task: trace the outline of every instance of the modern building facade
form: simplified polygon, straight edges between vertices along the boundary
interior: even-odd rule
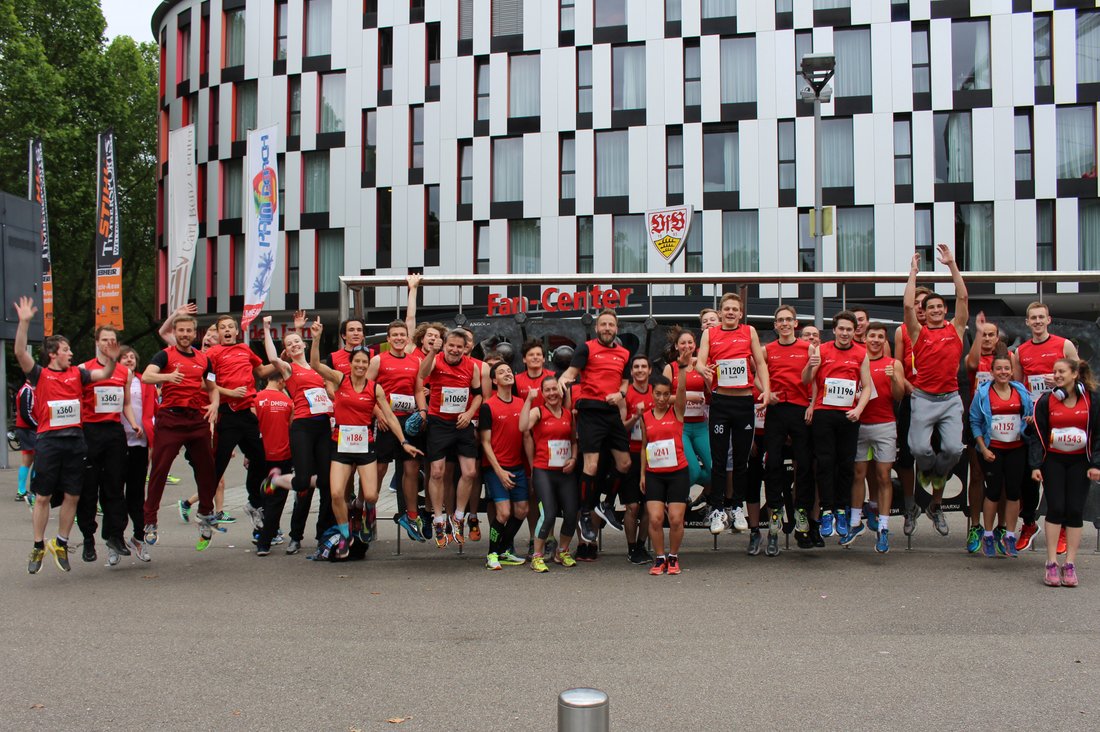
[[[815,266],[807,219],[814,202],[813,105],[799,101],[798,61],[805,53],[831,51],[837,57],[833,99],[822,112],[824,202],[835,208],[835,231],[823,240],[823,269],[827,271],[907,271],[914,246],[930,262],[935,241],[951,243],[964,270],[1100,270],[1100,202],[1097,177],[1097,104],[1100,100],[1100,12],[1092,1],[1038,0],[179,0],[161,3],[152,20],[161,49],[159,272],[161,302],[165,301],[167,131],[192,121],[197,125],[201,239],[192,289],[202,312],[240,311],[243,291],[242,170],[247,129],[278,123],[283,243],[268,310],[335,310],[340,274],[435,273],[586,273],[669,271],[645,235],[643,211],[672,204],[691,203],[697,211],[685,253],[674,268],[694,272],[811,271]],[[986,288],[986,299],[1008,305],[1031,299],[1034,286],[1003,284]],[[430,288],[424,305],[453,310],[459,294],[456,288]],[[395,293],[379,289],[370,303],[392,314]],[[868,297],[900,294],[895,285],[871,285],[858,294]],[[1092,295],[1066,301],[1082,317],[1095,305]],[[484,304],[485,292],[464,289],[466,305]],[[710,288],[678,292],[710,300]],[[756,296],[775,297],[776,286],[761,286]]]

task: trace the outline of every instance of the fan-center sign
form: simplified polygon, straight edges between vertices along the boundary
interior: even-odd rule
[[[487,316],[513,315],[517,313],[537,309],[549,312],[558,312],[612,309],[629,306],[628,298],[634,292],[634,288],[617,288],[603,289],[596,285],[590,289],[575,292],[561,291],[554,287],[546,288],[538,300],[532,300],[526,297],[502,297],[494,293],[488,294],[487,309]]]

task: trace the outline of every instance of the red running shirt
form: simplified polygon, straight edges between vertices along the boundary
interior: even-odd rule
[[[515,468],[523,465],[522,434],[519,429],[519,418],[524,402],[516,394],[508,401],[501,400],[498,392],[484,402],[480,411],[479,426],[481,430],[491,429],[490,441],[494,455],[502,468]],[[485,466],[491,465],[483,455],[481,463]]]
[[[415,396],[415,383],[420,360],[408,355],[398,356],[389,351],[380,353],[377,382],[382,388],[395,415],[404,416],[416,411]]]
[[[83,387],[90,382],[90,374],[81,367],[73,366],[61,371],[57,371],[38,365],[27,375],[28,381],[35,389],[35,399],[33,416],[37,424],[37,434],[81,429]]]
[[[434,365],[426,381],[430,382],[429,414],[448,421],[456,421],[459,415],[469,409],[470,393],[475,365],[474,361],[467,356],[463,356],[458,363],[453,365],[447,362],[444,354],[440,353],[435,356]]]
[[[336,390],[333,401],[334,406],[333,411],[334,424],[332,438],[340,447],[340,452],[364,452],[374,443],[374,417],[373,412],[376,405],[376,383],[368,380],[361,391],[356,391],[350,377],[345,377]],[[344,445],[350,441],[364,445],[363,449],[346,450]]]
[[[710,400],[710,394],[705,388],[705,381],[700,373],[689,369],[686,374],[686,380],[687,402],[685,408],[685,423],[697,423],[706,421],[706,405]],[[673,361],[670,365],[672,376],[672,383],[673,389],[677,389],[680,367],[678,361]]]
[[[808,351],[809,343],[797,338],[792,344],[782,344],[778,340],[768,344],[765,349],[768,366],[771,393],[775,395],[779,401],[805,407],[809,405],[810,394],[809,385],[802,383],[802,373],[808,361]]]
[[[1076,455],[1085,454],[1088,440],[1088,417],[1089,405],[1087,399],[1079,394],[1076,404],[1072,407],[1068,407],[1052,395],[1049,399],[1049,425],[1051,432],[1049,436],[1049,451],[1054,453]]]
[[[647,384],[645,392],[639,392],[633,382],[627,387],[625,399],[627,407],[627,418],[637,416],[637,405],[642,404],[645,411],[653,409],[653,388]],[[635,423],[630,435],[629,448],[630,453],[640,453],[642,448],[642,420],[638,419]]]
[[[562,471],[565,463],[572,454],[572,438],[573,434],[572,413],[564,408],[560,417],[555,417],[546,406],[539,408],[539,420],[531,431],[534,444],[534,450],[532,467],[544,470]]]
[[[198,349],[192,349],[190,353],[183,353],[177,346],[170,346],[164,350],[155,354],[150,361],[150,365],[157,365],[163,375],[179,370],[185,377],[178,385],[168,382],[161,383],[161,409],[174,408],[186,408],[204,410],[210,403],[204,382],[211,371],[206,355]]]
[[[233,390],[243,386],[247,389],[246,396],[239,398],[221,396],[221,404],[227,405],[233,412],[253,408],[256,393],[254,370],[262,364],[258,356],[245,344],[239,343],[230,346],[218,345],[212,347],[205,352],[211,367],[217,376],[217,384],[222,388]]]
[[[968,369],[968,373],[970,384],[970,388],[971,398],[976,392],[977,387],[983,383],[992,382],[992,371],[993,354],[988,355],[980,355],[979,362],[977,370]]]
[[[913,345],[908,333],[906,325],[904,323],[899,326],[902,340],[902,353],[900,359],[903,365],[904,374],[907,381],[913,382],[915,375],[913,353]]]
[[[1037,344],[1030,340],[1024,342],[1017,347],[1016,352],[1024,378],[1024,382],[1028,387],[1033,399],[1037,401],[1043,393],[1052,390],[1047,385],[1044,377],[1053,373],[1054,362],[1064,357],[1064,353],[1066,338],[1049,334],[1047,339]]]
[[[942,394],[958,391],[958,369],[963,350],[963,343],[954,325],[950,322],[939,328],[922,327],[913,348],[914,354],[914,387],[931,394]]]
[[[724,330],[720,325],[708,329],[709,348],[707,366],[715,369],[713,388],[751,389],[755,376],[755,365],[752,353],[752,327],[743,324],[732,330]]]
[[[606,397],[620,390],[623,380],[629,378],[629,370],[630,352],[624,347],[616,343],[606,347],[597,339],[592,339],[584,344],[575,351],[571,366],[581,370],[580,393],[575,405],[579,408],[583,406],[607,409],[612,408],[606,402]],[[589,402],[585,406],[580,402]]]
[[[1014,449],[1022,446],[1023,442],[1020,436],[1023,410],[1020,397],[1015,388],[1010,387],[1010,393],[1008,399],[1002,399],[998,394],[995,388],[991,387],[989,393],[990,405],[992,420],[992,430],[990,446],[1002,449]]]
[[[822,344],[819,353],[821,360],[816,375],[817,394],[814,409],[821,409],[846,411],[855,407],[857,401],[856,395],[861,383],[861,366],[866,354],[865,348],[853,342],[849,348],[843,349],[836,346],[835,342],[831,341]]]
[[[289,429],[293,414],[293,401],[281,391],[266,389],[256,393],[255,403],[256,413],[267,461],[278,462],[289,460],[291,456],[289,437]]]
[[[333,410],[333,403],[326,390],[323,377],[311,368],[292,361],[291,365],[291,374],[285,381],[286,389],[293,400],[295,420],[304,419],[331,414]],[[350,379],[345,378],[343,383]]]
[[[675,410],[670,407],[661,418],[657,418],[651,409],[643,415],[645,425],[646,447],[646,470],[655,473],[668,473],[687,468],[687,463],[683,447],[683,424],[675,417]]]
[[[530,376],[526,370],[522,371],[515,375],[515,383],[513,389],[516,398],[525,401],[529,391],[534,390],[538,393],[532,403],[532,409],[542,406],[544,402],[541,392],[541,383],[546,377],[554,375],[550,370],[543,369],[539,375],[535,377]]]
[[[894,358],[885,356],[869,361],[873,389],[871,397],[862,414],[860,423],[870,425],[896,422],[892,392],[892,378],[886,374],[886,367],[894,363]]]
[[[107,379],[90,383],[83,388],[82,419],[83,423],[120,423],[124,405],[124,395],[129,371],[126,367],[116,363],[115,369],[111,376]],[[104,367],[95,357],[80,366],[90,372]]]

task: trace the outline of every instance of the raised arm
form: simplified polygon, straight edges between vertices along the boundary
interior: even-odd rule
[[[911,341],[915,345],[921,327],[916,315],[916,279],[919,271],[920,253],[916,253],[912,256],[910,273],[906,285],[903,298],[904,316],[904,322],[906,326],[907,334]]]
[[[310,349],[310,366],[322,376],[324,380],[337,387],[340,383],[345,375],[341,372],[333,369],[323,363],[320,358],[320,350],[321,336],[323,332],[323,325],[319,318],[310,325],[310,331],[312,338]]]
[[[14,344],[15,357],[20,367],[25,374],[30,373],[35,365],[33,357],[27,352],[29,324],[38,310],[33,301],[30,297],[21,297],[19,301],[14,304],[19,319]]]
[[[976,317],[975,326],[976,332],[971,346],[965,358],[965,365],[968,370],[973,371],[977,371],[980,365],[981,353],[981,336],[982,328],[986,321],[984,315],[984,311],[979,311]]]
[[[940,243],[937,247],[940,261],[947,266],[951,274],[956,293],[955,306],[955,314],[952,321],[961,339],[969,320],[969,299],[967,287],[960,271],[948,246]]]
[[[407,352],[416,347],[412,342],[412,335],[416,328],[416,317],[418,289],[422,280],[422,275],[418,274],[411,274],[407,277],[408,291],[408,297],[406,310],[405,323],[407,331],[409,335],[409,343],[405,351]]]
[[[174,326],[176,318],[183,315],[194,315],[198,313],[197,305],[193,303],[187,303],[174,311],[164,322],[158,331],[158,336],[168,345],[176,345],[174,333]]]
[[[537,410],[532,411],[532,406],[536,393],[534,389],[530,389],[528,393],[520,412],[519,419],[519,428],[521,432],[526,433],[530,432],[538,421],[540,412]]]
[[[274,365],[285,378],[290,376],[291,372],[290,366],[280,358],[274,344],[270,329],[271,323],[271,316],[264,316],[262,321],[264,333],[264,337],[265,353],[270,364]]]

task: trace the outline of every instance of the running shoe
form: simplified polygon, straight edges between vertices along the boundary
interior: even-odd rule
[[[255,507],[250,503],[246,503],[244,509],[251,521],[253,530],[259,530],[263,528],[263,509]]]
[[[176,485],[181,482],[181,478],[173,475],[169,474],[166,479],[167,484],[172,485]]]
[[[558,540],[553,537],[548,537],[545,543],[543,554],[544,556],[552,556],[556,553],[558,546]]]
[[[143,562],[148,562],[152,560],[147,549],[144,543],[135,537],[131,537],[130,542],[131,554]]]
[[[1018,556],[1017,542],[1016,544],[1017,537],[1006,534],[1003,539],[1003,543],[1006,555],[1014,558]]]
[[[410,540],[420,542],[424,542],[423,531],[423,523],[418,514],[415,519],[410,518],[406,512],[398,519],[398,525],[405,530]]]
[[[996,550],[999,555],[1003,556],[1007,555],[1007,548],[1004,542],[1006,531],[994,529],[994,537]]]
[[[1062,579],[1059,566],[1056,562],[1046,563],[1044,582],[1047,586],[1054,587],[1062,586]]]
[[[488,569],[493,570],[502,570],[503,568],[499,560],[498,554],[494,552],[491,552],[487,554],[485,567]]]
[[[1075,565],[1072,563],[1066,563],[1061,570],[1061,586],[1073,588],[1078,586],[1078,580],[1075,569]]]
[[[732,530],[735,532],[743,532],[749,529],[744,509],[740,506],[738,506],[732,510]]]
[[[82,548],[82,552],[81,557],[84,562],[91,563],[97,561],[97,554],[94,540],[89,539],[84,541]]]
[[[1017,545],[1017,550],[1022,551],[1027,550],[1030,546],[1035,536],[1041,532],[1041,526],[1036,522],[1025,523],[1022,526],[1018,536]]]
[[[272,538],[271,542],[272,546],[281,544],[285,541],[282,530],[278,529],[276,536]]]
[[[191,506],[188,502],[181,499],[177,501],[177,506],[179,515],[182,522],[187,523],[189,522]]]
[[[809,521],[806,510],[802,508],[798,508],[795,513],[795,532],[808,533],[809,529]]]
[[[476,542],[481,540],[481,532],[478,518],[472,515],[468,517],[467,522],[469,529],[469,540]]]
[[[677,555],[669,555],[666,560],[667,574],[670,575],[677,575],[681,574],[681,569]]]
[[[255,552],[256,556],[268,556],[271,550],[269,546],[264,547],[257,545]]]
[[[904,519],[903,532],[905,536],[912,536],[915,532],[917,528],[917,520],[921,513],[920,507],[916,503],[904,513]]]
[[[973,554],[982,548],[983,536],[983,532],[981,527],[977,525],[972,525],[968,531],[966,549],[968,553]]]
[[[628,552],[628,561],[633,564],[638,565],[649,563],[642,557],[638,541],[630,545]]]
[[[772,510],[770,513],[768,527],[769,534],[778,535],[782,528],[782,517],[779,510]]]
[[[849,523],[849,516],[846,510],[841,509],[836,512],[835,530],[838,536],[842,539],[849,533],[850,524]]]
[[[619,532],[623,532],[623,525],[615,513],[613,504],[608,501],[604,501],[597,504],[594,510],[597,515],[612,529]]]
[[[796,529],[795,533],[796,543],[799,549],[809,549],[815,547],[809,531],[805,532],[797,531]]]
[[[108,540],[106,543],[107,549],[107,560],[108,566],[117,566],[122,558],[116,548],[112,545],[112,541]]]
[[[452,517],[451,519],[452,533],[452,540],[462,546],[465,542],[465,538],[464,534],[465,526],[463,521]]]
[[[515,555],[515,554],[507,550],[498,553],[498,558],[501,564],[507,566],[521,566],[526,563],[525,559]]]
[[[825,544],[824,540],[821,536],[818,523],[815,522],[811,524],[809,535],[813,548],[823,548]]]
[[[266,495],[273,495],[276,489],[274,484],[274,480],[281,475],[281,470],[276,467],[270,470],[268,474],[261,483],[261,490]]]
[[[21,502],[26,499],[27,491],[25,490],[17,490],[17,494],[15,497],[15,502]]]
[[[286,555],[295,555],[299,553],[301,549],[301,542],[297,539],[291,538],[289,542],[285,551]]]
[[[545,573],[549,571],[543,556],[539,555],[532,556],[531,565],[532,571],[539,573]]]
[[[842,536],[839,542],[841,546],[845,546],[846,547],[854,543],[855,539],[867,530],[867,524],[861,521],[862,522],[849,527],[849,532]]]
[[[216,514],[204,515],[196,513],[196,518],[199,531],[199,537],[196,543],[195,547],[197,551],[204,551],[210,544],[217,519]]]
[[[158,528],[156,524],[146,524],[143,529],[144,543],[151,546],[156,544],[158,539]]]
[[[45,552],[45,549],[40,549],[31,547],[32,549],[28,559],[28,572],[31,574],[37,574],[41,569]]]
[[[446,547],[450,540],[446,530],[446,524],[439,522],[433,522],[434,537],[436,544],[439,549],[442,549]]]
[[[758,528],[751,531],[749,541],[747,553],[750,556],[755,556],[759,554],[762,537]]]
[[[232,524],[236,523],[237,519],[224,511],[221,511],[216,513],[212,522],[214,524]],[[261,528],[263,527],[258,527],[254,526],[254,528]]]
[[[778,556],[780,552],[778,544],[778,533],[773,533],[769,531],[765,552],[765,556],[772,557]]]
[[[663,574],[667,571],[667,561],[665,555],[660,555],[655,560],[654,565],[650,568],[649,573],[650,575],[657,576]]]
[[[344,560],[348,558],[350,551],[350,544],[349,539],[340,536],[333,550],[333,555],[336,560]]]
[[[945,515],[940,504],[930,504],[926,510],[927,516],[932,522],[937,532],[942,536],[947,536],[949,532],[949,528],[946,519]]]
[[[982,550],[985,557],[992,558],[996,556],[996,543],[995,538],[991,535],[987,536],[983,534],[981,541]]]
[[[37,499],[35,494],[32,492],[28,492],[26,495],[26,501],[29,509],[33,510]]]
[[[578,532],[582,541],[586,543],[592,544],[596,542],[598,538],[597,533],[592,525],[591,513],[586,510],[582,510],[579,515],[578,520]]]
[[[1057,544],[1056,552],[1059,555],[1067,554],[1066,528],[1063,526],[1060,532]]]
[[[59,544],[55,537],[46,542],[46,548],[52,556],[57,567],[63,571],[68,572],[72,570],[68,558],[68,549],[67,544]]]
[[[865,516],[868,530],[876,534],[879,530],[879,521],[877,508],[871,508],[863,515]]]
[[[820,535],[825,538],[831,537],[834,533],[834,517],[832,511],[825,511],[821,514],[820,527]]]
[[[553,555],[553,561],[557,564],[559,564],[567,568],[576,567],[576,561],[567,550],[563,550]]]
[[[889,538],[889,530],[885,529],[881,529],[878,533],[878,536],[875,547],[876,552],[883,554],[888,553],[890,549]]]
[[[723,510],[718,508],[713,508],[708,517],[710,533],[717,535],[722,533],[728,525],[726,516]]]

